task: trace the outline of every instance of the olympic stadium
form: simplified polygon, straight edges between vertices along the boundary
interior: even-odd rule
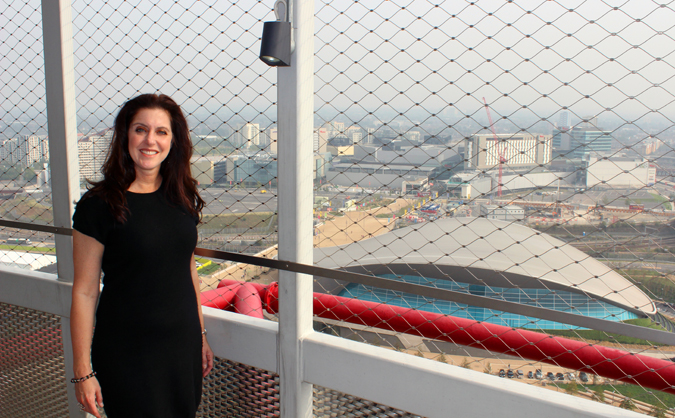
[[[604,264],[564,242],[521,224],[480,218],[446,218],[399,229],[375,237],[345,245],[314,249],[314,260],[317,266],[366,274],[501,300],[614,321],[655,316],[657,312],[654,302],[633,284]],[[580,328],[562,323],[406,293],[316,277],[315,292],[326,292],[352,298],[422,310],[506,326],[535,329],[559,329]]]

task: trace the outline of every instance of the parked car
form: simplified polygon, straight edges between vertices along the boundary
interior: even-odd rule
[[[567,379],[570,381],[575,381],[576,379],[576,375],[574,373],[570,372],[568,373],[567,374]]]
[[[554,373],[550,372],[548,372],[546,376],[546,377],[552,381],[555,380],[555,376]]]
[[[533,371],[529,371],[527,375],[528,380],[529,379],[533,379],[534,378],[534,374]]]
[[[556,376],[557,380],[561,381],[564,380],[564,374],[559,372],[560,373],[556,373]]]
[[[510,368],[507,372],[507,377],[510,378],[514,378],[514,373]]]
[[[503,378],[507,375],[506,374],[504,369],[500,369],[498,373],[499,377]]]
[[[580,372],[580,373],[579,377],[582,382],[585,383],[589,381],[588,375],[584,372]]]
[[[538,379],[542,379],[543,375],[542,374],[542,370],[540,369],[536,369],[535,374],[535,378]]]
[[[516,373],[517,378],[521,379],[525,376],[524,375],[523,371],[519,370],[517,370]]]

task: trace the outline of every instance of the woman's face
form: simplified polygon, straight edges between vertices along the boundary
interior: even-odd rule
[[[134,117],[129,128],[128,137],[128,150],[132,159],[134,162],[137,175],[141,172],[147,175],[158,175],[161,164],[169,154],[172,142],[171,119],[169,113],[163,109],[140,109]]]

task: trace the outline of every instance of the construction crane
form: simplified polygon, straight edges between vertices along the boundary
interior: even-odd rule
[[[499,168],[498,187],[497,196],[500,197],[502,196],[502,186],[503,182],[502,178],[503,174],[503,165],[505,162],[505,154],[507,145],[504,141],[500,141],[496,133],[490,111],[487,102],[484,96],[483,99],[486,111],[495,143],[499,160]]]

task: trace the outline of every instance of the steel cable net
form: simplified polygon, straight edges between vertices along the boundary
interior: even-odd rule
[[[314,158],[319,159],[315,185],[315,265],[373,275],[410,285],[404,291],[353,282],[316,278],[314,308],[321,331],[484,372],[659,415],[675,406],[672,391],[667,361],[652,369],[657,388],[619,382],[637,377],[622,365],[611,378],[598,371],[609,356],[591,361],[584,355],[602,346],[642,355],[636,363],[675,357],[671,346],[564,322],[516,313],[518,305],[672,331],[674,314],[672,201],[675,197],[672,179],[675,105],[673,93],[675,35],[672,5],[648,1],[601,2],[579,1],[478,1],[441,2],[396,0],[390,1],[316,2]],[[454,299],[419,295],[414,285],[456,291]],[[550,336],[560,336],[562,349],[527,350]],[[480,306],[457,302],[457,294],[482,297]],[[490,301],[512,303],[503,310],[491,307]]]
[[[60,317],[10,304],[0,303],[0,314],[2,318],[2,327],[0,327],[0,337],[3,342],[0,346],[0,391],[3,395],[0,399],[0,415],[7,417],[61,417],[68,414],[68,409],[65,382],[65,366],[61,334]],[[32,396],[25,396],[28,392]]]
[[[40,1],[9,3],[0,16],[0,59],[3,63],[0,69],[0,220],[40,224],[53,224],[51,196],[49,184],[49,157],[44,80],[44,69]],[[4,227],[0,227],[0,264],[24,268],[40,268],[55,262],[53,255],[53,235]]]

